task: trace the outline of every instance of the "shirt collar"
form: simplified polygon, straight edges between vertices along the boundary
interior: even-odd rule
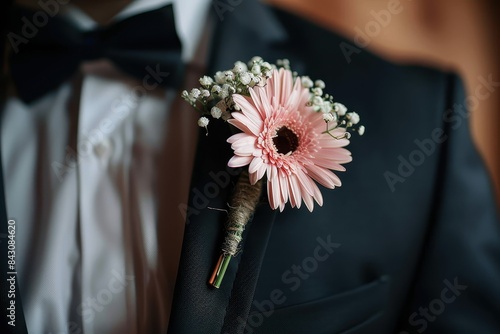
[[[185,62],[189,62],[193,57],[206,21],[210,0],[137,0],[132,2],[116,15],[112,20],[116,22],[141,13],[153,10],[172,3],[174,7],[174,14],[177,33],[182,43],[182,57]],[[96,28],[97,23],[77,7],[73,5],[69,5],[64,15],[85,31]]]

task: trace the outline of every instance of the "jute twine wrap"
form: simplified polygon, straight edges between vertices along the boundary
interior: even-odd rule
[[[226,234],[222,249],[223,254],[234,256],[239,251],[239,247],[245,227],[253,214],[259,201],[262,189],[262,179],[258,181],[255,185],[250,184],[248,171],[245,169],[240,175],[237,182],[230,202],[230,206],[228,214],[228,220],[226,228]]]

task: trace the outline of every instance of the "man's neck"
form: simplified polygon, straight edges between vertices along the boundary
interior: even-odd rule
[[[333,29],[337,29],[347,20],[346,15],[351,13],[346,13],[350,10],[350,5],[343,1],[319,0],[310,0],[306,1],[302,0],[265,0],[264,2],[277,7],[282,8],[297,15],[318,23],[327,28]]]

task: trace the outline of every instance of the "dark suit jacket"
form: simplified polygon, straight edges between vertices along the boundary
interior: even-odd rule
[[[226,2],[227,6],[213,11],[216,23],[208,74],[231,67],[234,62],[259,55],[270,61],[287,57],[298,72],[325,81],[329,93],[352,109],[360,113],[368,132],[362,137],[354,137],[350,146],[354,159],[341,176],[343,187],[333,190],[323,190],[324,205],[310,213],[305,209],[286,209],[282,214],[270,210],[265,193],[246,232],[243,251],[230,264],[221,288],[216,290],[206,284],[219,253],[226,215],[207,207],[225,208],[236,174],[225,167],[232,151],[225,141],[228,135],[224,127],[212,127],[210,137],[200,136],[175,299],[168,333],[420,333],[500,333],[500,233],[489,179],[471,141],[464,110],[465,96],[460,80],[454,75],[416,66],[397,66],[375,56],[366,50],[356,50],[349,64],[342,50],[353,43],[302,19],[251,0]],[[22,332],[22,311],[18,308],[18,329]],[[6,213],[0,205],[3,222]],[[3,289],[0,302],[5,302]],[[2,265],[6,254],[2,249]]]
[[[468,129],[464,90],[457,76],[422,67],[394,65],[364,50],[356,49],[349,64],[344,54],[347,43],[354,49],[354,44],[308,21],[253,1],[244,1],[217,18],[209,70],[209,74],[230,67],[237,60],[245,61],[257,54],[270,61],[288,57],[295,71],[325,81],[328,93],[360,114],[367,131],[363,137],[354,136],[350,146],[354,159],[341,176],[343,187],[333,190],[323,190],[324,205],[313,212],[288,208],[281,214],[269,209],[265,193],[246,232],[243,251],[231,263],[221,287],[217,291],[206,284],[218,256],[226,214],[206,207],[225,208],[234,182],[225,182],[228,173],[225,166],[231,155],[225,130],[212,128],[209,136],[200,135],[181,262],[169,333],[421,333],[500,333],[500,233],[490,181],[472,143]]]

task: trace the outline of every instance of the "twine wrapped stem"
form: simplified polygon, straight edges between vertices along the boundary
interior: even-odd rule
[[[239,250],[239,247],[245,227],[254,212],[260,197],[262,189],[262,179],[258,181],[255,185],[250,184],[248,170],[245,169],[239,176],[231,198],[224,241],[222,245],[220,256],[214,271],[209,280],[209,284],[217,288],[219,288],[231,258],[235,256]]]

